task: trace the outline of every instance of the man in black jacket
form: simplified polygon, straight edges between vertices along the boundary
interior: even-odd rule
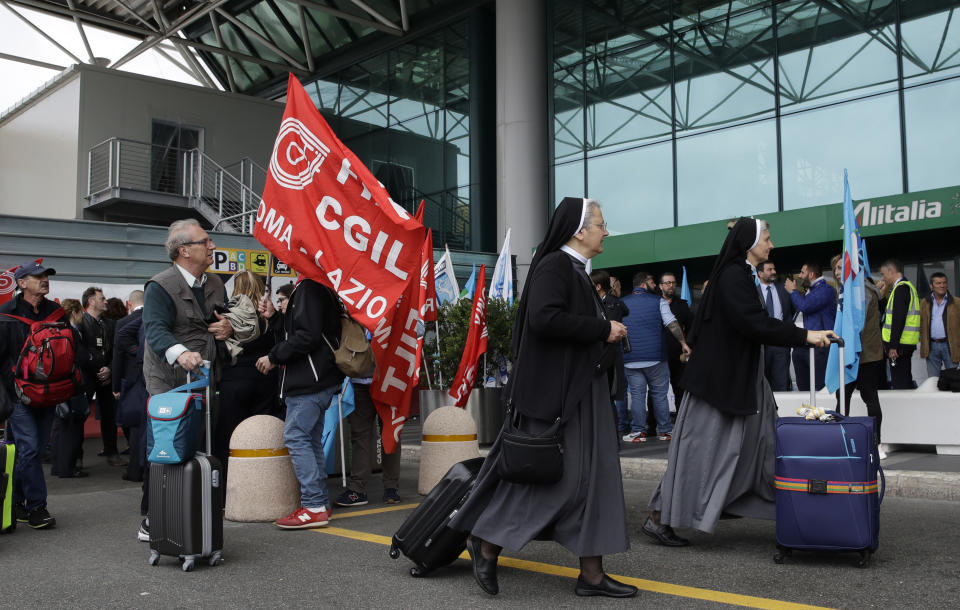
[[[84,291],[81,300],[81,304],[85,310],[82,322],[82,339],[90,355],[91,359],[87,369],[89,386],[88,397],[92,401],[95,395],[97,413],[99,417],[103,449],[100,455],[105,456],[110,466],[126,466],[127,462],[118,454],[116,414],[116,402],[111,390],[111,368],[113,356],[113,341],[115,330],[115,322],[104,316],[107,306],[106,299],[101,288],[91,286]]]
[[[143,469],[146,465],[146,430],[145,426],[147,394],[143,374],[143,354],[141,350],[143,305],[144,295],[142,290],[134,290],[129,295],[127,305],[130,313],[116,323],[113,358],[111,366],[113,395],[117,402],[117,420],[128,434],[127,438],[130,446],[130,457],[126,472],[122,475],[123,479],[131,481],[143,481]]]
[[[7,423],[8,430],[16,445],[16,459],[13,476],[13,513],[16,520],[36,529],[53,527],[56,522],[46,509],[47,491],[42,465],[42,451],[50,436],[54,415],[54,407],[29,407],[20,403],[14,388],[13,370],[22,347],[30,333],[30,327],[19,321],[0,315],[0,374],[3,382],[0,391],[7,392],[9,400],[13,403],[13,410]],[[36,321],[43,320],[60,308],[57,303],[45,297],[49,292],[49,276],[56,273],[54,269],[44,268],[39,260],[22,264],[12,273],[21,293],[0,307],[0,313],[10,314]],[[74,339],[79,338],[74,330]]]
[[[781,320],[792,321],[796,313],[794,306],[782,283],[777,283],[777,271],[774,262],[770,260],[764,260],[757,264],[757,276],[759,283],[758,287],[768,316]],[[788,391],[792,390],[789,371],[791,354],[791,348],[777,345],[764,345],[764,368],[765,376],[773,391]]]
[[[289,515],[276,521],[276,525],[284,529],[316,528],[327,525],[329,518],[329,500],[326,482],[326,465],[321,441],[323,433],[324,415],[332,399],[339,391],[344,376],[337,367],[331,345],[338,346],[341,332],[339,301],[332,290],[308,278],[301,277],[290,295],[283,320],[285,339],[274,346],[268,355],[261,357],[256,364],[258,370],[264,374],[281,364],[281,398],[285,399],[287,409],[283,435],[301,488],[301,507]]]

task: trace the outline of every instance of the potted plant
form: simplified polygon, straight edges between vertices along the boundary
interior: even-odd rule
[[[511,345],[512,328],[516,310],[516,302],[512,306],[499,298],[487,301],[486,316],[488,339],[486,354],[478,359],[479,372],[466,407],[478,424],[478,441],[484,445],[493,441],[503,420],[502,388],[512,360]],[[424,420],[434,409],[454,403],[448,393],[459,366],[466,342],[472,308],[471,299],[461,299],[456,302],[443,305],[438,312],[437,327],[428,323],[423,352],[425,369],[421,373],[422,378],[429,376],[431,390],[420,389],[420,413]],[[437,340],[439,327],[439,345]]]

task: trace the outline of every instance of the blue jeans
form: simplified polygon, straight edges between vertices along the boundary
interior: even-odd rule
[[[301,488],[301,506],[308,508],[323,508],[329,505],[326,481],[327,475],[322,441],[325,412],[333,397],[340,388],[339,384],[316,393],[284,397],[287,408],[284,426],[284,442],[289,451],[292,463]]]
[[[47,489],[42,467],[42,460],[44,449],[50,438],[55,409],[49,407],[43,408],[28,407],[14,402],[14,410],[7,422],[16,447],[16,453],[13,477],[14,484],[13,499],[16,504],[24,503],[29,511],[45,506],[47,501]]]
[[[941,368],[957,368],[958,362],[951,357],[948,342],[936,342],[930,341],[930,352],[926,360],[927,370],[929,377],[939,377]]]
[[[667,434],[672,432],[673,424],[670,418],[669,406],[667,397],[670,378],[669,365],[665,361],[646,368],[625,368],[631,399],[632,420],[631,433],[646,432],[646,422],[647,418],[646,407],[646,394],[649,387],[659,434]]]

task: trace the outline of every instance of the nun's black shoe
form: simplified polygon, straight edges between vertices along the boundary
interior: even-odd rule
[[[604,574],[599,584],[593,585],[586,582],[581,575],[578,578],[575,589],[576,596],[604,596],[618,598],[626,598],[635,596],[638,592],[637,587],[619,582]]]
[[[642,527],[643,533],[666,546],[677,547],[689,545],[689,540],[679,537],[669,525],[658,525],[653,522],[652,518],[648,516]]]
[[[468,548],[472,560],[474,576],[478,584],[482,590],[491,595],[495,595],[499,593],[499,588],[497,578],[497,561],[485,559],[481,552],[481,542],[479,538],[471,537],[468,541]]]

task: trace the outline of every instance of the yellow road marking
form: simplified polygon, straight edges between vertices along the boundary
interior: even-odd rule
[[[618,580],[633,585],[642,590],[670,595],[754,608],[774,610],[824,610],[820,607],[752,596],[661,582],[620,575],[610,574]],[[579,569],[508,557],[500,556],[498,564],[501,566],[576,579],[579,574]],[[393,543],[391,537],[335,527],[327,527],[310,531],[389,546]],[[469,560],[469,554],[465,551],[460,555],[461,559]],[[382,512],[390,509],[374,509],[363,513]]]
[[[331,515],[330,519],[338,519],[361,516],[375,514],[412,509],[419,505],[419,503],[413,504],[404,504],[364,510],[341,513]]]

